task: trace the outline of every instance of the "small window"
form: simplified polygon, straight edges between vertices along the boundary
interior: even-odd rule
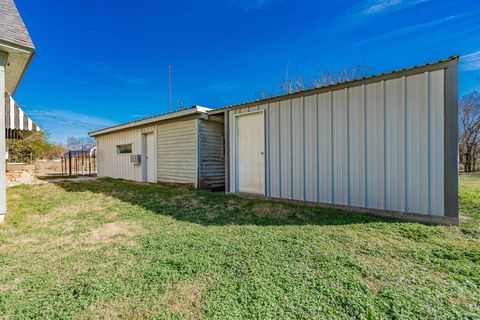
[[[132,144],[126,144],[122,145],[117,145],[117,154],[131,154],[132,152]]]

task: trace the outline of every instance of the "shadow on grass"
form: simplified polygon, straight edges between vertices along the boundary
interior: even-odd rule
[[[87,178],[91,178],[96,177],[96,174],[84,175],[74,175],[68,176],[70,175],[65,175],[58,173],[54,173],[52,174],[36,176],[37,179],[40,180],[45,180],[45,181],[57,179],[68,179]]]
[[[306,204],[275,201],[263,199],[247,199],[233,195],[203,190],[198,190],[184,186],[161,184],[147,184],[109,178],[103,178],[94,180],[76,182],[64,181],[54,183],[68,192],[92,192],[112,197],[135,206],[139,206],[155,214],[167,215],[179,220],[208,226],[223,225],[259,225],[263,226],[274,225],[344,225],[374,223],[381,222],[398,223],[398,220],[374,216],[366,213],[358,213]]]

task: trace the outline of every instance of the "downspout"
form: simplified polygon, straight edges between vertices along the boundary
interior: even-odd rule
[[[5,84],[6,81],[5,76],[5,70],[7,58],[8,54],[4,52],[0,52],[0,224],[3,224],[5,220],[6,209],[6,163],[5,158],[6,154],[5,137]]]

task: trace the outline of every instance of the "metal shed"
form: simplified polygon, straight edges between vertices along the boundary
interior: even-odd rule
[[[457,72],[458,56],[437,62],[357,80],[241,104],[211,111],[209,115],[223,115],[225,120],[226,146],[226,191],[233,193],[252,193],[274,198],[314,202],[340,208],[349,207],[382,215],[426,222],[452,224],[458,223],[457,138]]]
[[[89,134],[97,139],[97,163],[98,177],[111,177],[144,182],[164,182],[188,184],[198,187],[214,189],[224,188],[223,117],[207,115],[208,108],[196,106],[191,108],[143,119],[96,131]]]

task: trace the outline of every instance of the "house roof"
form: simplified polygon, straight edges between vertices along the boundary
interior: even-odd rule
[[[205,114],[212,109],[199,106],[193,106],[193,107],[186,109],[165,113],[141,119],[133,121],[110,127],[90,132],[89,131],[89,135],[93,137],[122,130],[129,129],[159,122],[178,118],[196,114]]]
[[[219,108],[209,111],[208,114],[215,114],[224,112],[227,110],[242,108],[262,104],[274,102],[288,98],[294,98],[312,94],[341,89],[374,82],[382,80],[386,80],[399,77],[423,72],[431,70],[436,70],[449,65],[452,63],[457,63],[459,59],[458,55],[442,60],[408,68],[401,69],[358,79],[341,82],[305,90],[297,91],[292,93],[273,96],[268,98],[249,101]]]
[[[7,61],[5,69],[5,88],[10,94],[14,93],[18,85],[34,54],[35,50],[33,43],[13,0],[0,0],[0,53],[7,53]]]
[[[0,0],[0,40],[11,44],[20,46],[32,49],[34,49],[33,43],[20,15],[13,1],[14,0]]]

